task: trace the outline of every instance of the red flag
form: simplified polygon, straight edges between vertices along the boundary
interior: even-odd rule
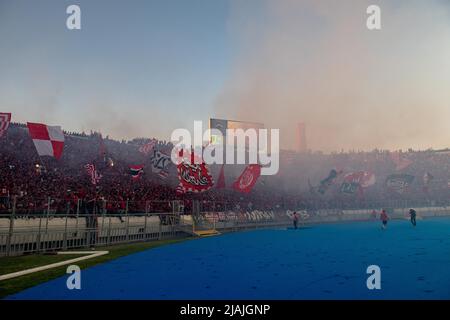
[[[375,184],[376,180],[375,176],[372,172],[364,171],[357,171],[355,172],[351,172],[344,175],[343,180],[344,178],[344,183],[353,183],[358,185],[362,187],[363,188],[367,188]]]
[[[249,193],[252,189],[253,187],[256,183],[261,173],[261,166],[258,164],[252,164],[247,166],[243,172],[235,182],[234,181],[233,188],[236,190],[245,193]]]
[[[178,176],[180,183],[177,189],[181,191],[182,190],[185,192],[197,192],[195,193],[206,191],[212,188],[214,184],[213,179],[205,163],[203,162],[200,164],[182,162],[177,165]],[[193,157],[190,158],[193,159]]]
[[[54,157],[59,160],[62,155],[64,144],[64,135],[60,126],[48,126],[44,124],[34,123],[27,123],[30,135],[32,139],[37,151],[40,156],[50,156]]]
[[[0,113],[0,138],[5,134],[9,126],[11,119],[11,113]]]
[[[227,186],[225,184],[224,169],[224,165],[223,163],[219,174],[218,181],[216,187],[218,189],[223,189]]]
[[[144,153],[142,154],[148,155],[153,149],[156,145],[157,144],[157,140],[155,139],[153,139],[149,142],[145,144],[140,147],[139,148],[139,152]]]

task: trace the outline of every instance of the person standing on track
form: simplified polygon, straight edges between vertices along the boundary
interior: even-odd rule
[[[382,220],[382,228],[383,230],[387,228],[387,225],[389,218],[384,208],[381,212],[380,217],[381,222]]]
[[[411,208],[409,211],[410,216],[410,220],[413,226],[415,227],[416,225],[416,212],[415,210]]]
[[[292,216],[293,220],[294,229],[298,229],[298,225],[299,217],[297,212],[295,210]]]

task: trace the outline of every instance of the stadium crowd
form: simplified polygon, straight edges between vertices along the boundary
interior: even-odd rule
[[[342,208],[378,206],[387,201],[427,201],[431,204],[444,203],[449,198],[450,156],[445,152],[407,150],[400,155],[412,163],[400,172],[412,175],[416,178],[405,192],[393,192],[387,189],[385,183],[386,177],[398,171],[392,159],[392,152],[381,150],[366,152],[353,151],[328,154],[310,152],[301,154],[288,151],[281,151],[279,173],[274,176],[261,176],[255,188],[248,194],[239,193],[231,188],[232,183],[242,171],[243,166],[225,165],[226,189],[215,188],[200,194],[176,194],[178,180],[176,169],[173,165],[169,168],[169,175],[165,180],[152,172],[149,157],[139,151],[139,147],[150,140],[139,138],[128,141],[103,138],[98,132],[84,133],[65,132],[65,143],[62,158],[58,160],[48,157],[39,157],[25,125],[12,122],[7,132],[0,140],[0,212],[6,212],[12,206],[12,199],[16,198],[16,208],[30,213],[50,207],[62,212],[74,212],[79,200],[98,199],[103,201],[106,210],[110,212],[120,212],[126,209],[136,211],[162,211],[171,209],[171,200],[184,200],[186,210],[191,210],[192,200],[200,200],[206,208],[243,210],[256,209],[338,207]],[[373,172],[377,182],[363,191],[365,193],[347,194],[340,192],[339,179],[323,194],[311,191],[311,185],[318,185],[333,167],[344,173],[361,170]],[[97,185],[93,185],[84,167],[88,163],[94,163],[103,177]],[[137,180],[131,178],[129,166],[144,164],[144,175]],[[155,149],[169,153],[173,145],[164,141],[158,141]],[[218,174],[220,165],[214,165],[209,168],[215,178]],[[433,177],[425,184],[422,177],[428,173]]]

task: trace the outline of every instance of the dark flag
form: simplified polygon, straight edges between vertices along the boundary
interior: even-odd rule
[[[106,158],[107,152],[106,147],[104,143],[104,142],[101,132],[99,135],[99,154],[102,158],[104,162],[106,162]]]
[[[153,154],[150,159],[152,166],[152,172],[158,174],[161,178],[165,179],[169,175],[168,168],[171,162],[171,156],[167,155],[162,152],[155,149],[153,149]]]
[[[403,193],[407,191],[409,187],[412,183],[414,179],[414,176],[406,174],[392,174],[387,177],[386,182],[386,187],[390,190],[399,193]]]
[[[339,174],[343,172],[339,171],[339,173],[337,170],[333,169],[332,169],[329,174],[325,179],[321,180],[320,184],[318,187],[318,191],[319,193],[324,194],[328,189],[335,181]]]

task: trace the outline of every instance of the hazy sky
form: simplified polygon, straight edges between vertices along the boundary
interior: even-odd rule
[[[293,147],[296,122],[306,122],[309,148],[316,150],[392,148],[450,147],[450,2],[445,0],[391,0],[387,1],[345,0],[117,0],[73,1],[51,0],[30,1],[16,0],[0,0],[0,111],[13,111],[13,121],[31,121],[62,125],[65,130],[99,130],[116,138],[129,138],[140,136],[168,138],[173,129],[181,127],[191,128],[195,119],[207,121],[208,117],[218,117],[263,122],[269,127],[280,129],[283,147]],[[382,11],[382,31],[369,31],[366,27],[366,9],[369,4],[378,4]],[[71,4],[79,4],[82,11],[82,30],[72,31],[66,29],[66,7]]]

